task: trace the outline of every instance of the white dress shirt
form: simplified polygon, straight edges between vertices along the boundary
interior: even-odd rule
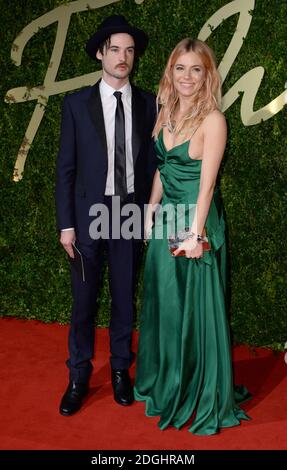
[[[116,90],[110,86],[102,79],[99,86],[100,93],[103,109],[108,155],[108,168],[105,195],[114,195],[115,191],[114,182],[114,159],[115,137],[115,116],[117,100],[113,93],[119,90],[122,94],[122,99],[125,117],[125,129],[126,151],[126,164],[127,186],[127,192],[130,193],[134,192],[134,173],[132,149],[132,95],[131,86],[129,82],[125,84],[122,88]]]

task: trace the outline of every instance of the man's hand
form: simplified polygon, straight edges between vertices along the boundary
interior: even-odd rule
[[[73,248],[72,247],[72,243],[74,243],[76,239],[75,231],[74,229],[70,229],[70,230],[61,231],[60,239],[60,243],[61,243],[65,250],[71,258],[74,258]]]

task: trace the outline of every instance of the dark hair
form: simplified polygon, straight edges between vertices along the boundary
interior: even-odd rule
[[[110,45],[111,39],[111,35],[108,37],[100,44],[98,50],[101,52],[102,56],[104,52],[104,48],[108,49]]]
[[[103,56],[104,53],[104,48],[108,49],[110,47],[111,39],[112,34],[106,38],[102,43],[100,43],[98,50],[100,51]],[[134,58],[135,60],[138,58],[139,54],[138,48],[136,46],[136,44],[135,44],[134,49]],[[134,44],[135,42],[135,40],[133,37],[134,40]],[[132,37],[134,36],[130,36]]]

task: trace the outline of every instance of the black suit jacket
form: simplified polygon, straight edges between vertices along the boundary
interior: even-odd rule
[[[102,105],[99,90],[99,81],[94,86],[83,89],[77,92],[66,96],[63,101],[60,149],[57,160],[56,197],[57,229],[61,230],[65,228],[74,227],[78,241],[85,243],[93,242],[89,235],[89,226],[93,219],[89,215],[90,208],[93,204],[103,202],[107,176],[108,165],[107,146]],[[156,119],[156,105],[154,96],[132,85],[132,146],[134,165],[134,174],[135,202],[141,206],[148,202],[154,173],[156,168],[156,161],[153,141],[151,134]]]

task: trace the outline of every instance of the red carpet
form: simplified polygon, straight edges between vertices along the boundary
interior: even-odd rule
[[[0,320],[1,379],[0,396],[1,417],[0,448],[9,450],[18,449],[85,449],[89,450],[136,449],[196,450],[207,449],[287,449],[287,369],[282,353],[276,354],[269,350],[255,348],[254,350],[243,346],[234,348],[234,366],[236,383],[244,383],[255,397],[243,407],[253,419],[237,427],[226,429],[217,435],[205,437],[195,436],[188,432],[186,426],[179,431],[172,428],[160,432],[156,424],[159,418],[147,418],[144,414],[144,405],[138,402],[128,408],[121,407],[113,401],[111,391],[108,346],[108,332],[104,329],[98,329],[95,367],[91,382],[91,392],[88,400],[78,414],[72,417],[62,417],[58,412],[59,400],[67,385],[68,373],[64,363],[67,355],[67,326],[6,318]]]

